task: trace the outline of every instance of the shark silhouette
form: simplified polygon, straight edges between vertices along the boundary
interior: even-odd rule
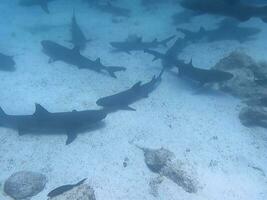
[[[107,110],[130,110],[135,111],[135,109],[130,107],[129,105],[137,101],[142,98],[147,98],[149,94],[150,93],[154,90],[157,84],[161,81],[161,77],[164,71],[163,69],[160,74],[156,77],[155,75],[152,79],[152,80],[146,83],[142,84],[141,80],[135,84],[130,88],[126,90],[113,95],[101,98],[97,100],[96,104],[103,107]]]
[[[96,71],[96,72],[107,71],[111,77],[116,78],[115,72],[121,71],[125,71],[127,69],[123,67],[113,66],[105,66],[101,63],[100,58],[98,58],[94,61],[91,60],[80,54],[79,48],[76,47],[72,49],[69,49],[52,41],[48,40],[43,40],[41,43],[43,47],[43,52],[50,57],[50,61],[48,62],[61,61],[76,66],[80,69],[88,69]]]
[[[46,13],[50,13],[48,7],[48,3],[52,1],[55,1],[53,0],[20,0],[19,3],[19,5],[24,6],[30,7],[31,6],[40,6]]]
[[[35,111],[32,115],[7,115],[0,107],[0,126],[14,129],[18,130],[20,136],[27,131],[40,130],[58,130],[63,131],[67,134],[67,138],[66,145],[70,144],[72,142],[76,139],[78,131],[82,128],[88,127],[102,120],[106,117],[107,113],[103,110],[90,110],[80,111],[64,112],[52,113],[48,111],[43,107],[39,104],[36,104]]]
[[[241,21],[246,21],[253,17],[257,17],[262,19],[265,22],[267,22],[267,6],[251,5],[253,4],[244,3],[240,0],[183,0],[179,3],[185,8],[188,9],[206,14],[212,14],[216,15],[232,17],[237,19]]]

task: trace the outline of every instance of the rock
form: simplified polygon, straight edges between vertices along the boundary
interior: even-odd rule
[[[196,193],[197,191],[197,184],[195,180],[183,169],[177,165],[175,165],[172,163],[168,163],[168,165],[164,166],[161,171],[161,174],[171,180],[179,186],[183,188],[186,192],[191,193]]]
[[[226,82],[219,83],[219,89],[229,93],[240,98],[253,98],[267,94],[266,88],[258,85],[255,81],[255,74],[261,74],[261,79],[267,78],[267,68],[266,64],[262,63],[255,62],[252,58],[245,54],[240,52],[232,52],[230,55],[220,60],[214,67],[216,69],[226,71],[234,74],[234,77],[230,80]]]
[[[4,184],[4,192],[8,195],[12,197],[17,200],[29,198],[36,195],[43,190],[47,181],[46,177],[42,174],[34,172],[28,171],[21,171],[13,174],[8,178]]]
[[[154,172],[159,173],[161,169],[165,166],[167,162],[171,160],[174,156],[174,154],[168,150],[163,148],[159,149],[150,149],[142,148],[143,152],[144,150],[145,162],[146,164],[150,170]]]
[[[180,161],[175,161],[174,159],[175,157],[173,153],[168,150],[163,148],[157,149],[140,148],[144,151],[145,161],[146,164],[151,171],[157,173],[161,176],[163,176],[171,180],[179,186],[183,188],[186,192],[191,193],[196,193],[197,191],[197,181],[189,175],[188,171],[190,171],[190,174],[193,174],[192,170],[187,167]],[[153,195],[157,195],[157,189],[159,182],[152,181],[150,184],[151,190],[153,191]]]
[[[158,189],[159,185],[162,183],[163,179],[163,177],[161,176],[157,176],[156,178],[152,178],[149,183],[150,188],[150,192],[154,197],[158,197],[159,196]]]
[[[87,184],[83,184],[79,186],[74,188],[73,189],[62,194],[48,199],[49,200],[96,200],[93,188],[92,188]]]
[[[241,122],[244,126],[260,126],[266,128],[267,128],[267,113],[263,108],[259,107],[245,107],[240,111],[239,118]]]

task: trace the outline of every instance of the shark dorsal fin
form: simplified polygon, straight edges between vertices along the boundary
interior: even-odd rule
[[[133,90],[140,88],[141,84],[141,81],[137,82],[137,83],[133,85],[131,89],[135,89]]]
[[[100,65],[101,63],[100,57],[99,59],[98,57],[95,61],[95,64]]]
[[[80,48],[78,46],[74,46],[72,50],[75,54],[80,54]]]
[[[157,43],[158,41],[158,39],[156,38],[151,42],[153,43]]]
[[[141,43],[143,39],[142,37],[137,37],[137,42]]]
[[[189,63],[188,63],[190,67],[193,67],[192,57]]]
[[[35,111],[34,115],[44,115],[49,113],[44,107],[37,103],[35,105]]]
[[[199,33],[204,33],[206,30],[202,25],[199,30]]]

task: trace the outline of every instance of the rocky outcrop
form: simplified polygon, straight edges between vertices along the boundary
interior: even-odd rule
[[[264,109],[260,107],[255,107],[255,106],[253,107],[246,107],[242,109],[239,115],[239,118],[241,122],[244,126],[249,126],[247,127],[254,126],[260,126],[266,128],[267,128],[267,113]]]
[[[83,184],[77,187],[74,187],[73,189],[66,192],[60,195],[50,198],[48,199],[51,200],[96,200],[93,188],[92,188],[87,184]]]
[[[240,52],[233,52],[228,56],[220,60],[214,67],[216,69],[226,71],[234,74],[234,78],[226,82],[219,83],[219,89],[220,89],[233,95],[243,99],[246,98],[253,98],[265,95],[267,94],[267,90],[266,87],[263,87],[256,82],[255,79],[267,79],[267,63],[259,63],[253,60],[252,58],[245,54]]]
[[[159,174],[160,177],[166,177],[175,183],[179,186],[183,188],[186,192],[191,193],[196,193],[198,189],[196,179],[191,175],[195,173],[193,173],[191,167],[186,166],[185,163],[182,162],[178,160],[175,160],[175,155],[171,152],[168,150],[163,148],[157,149],[152,149],[138,147],[143,150],[145,159],[145,162],[149,169],[153,172]],[[162,178],[156,178],[158,179],[153,179],[150,183],[152,193],[154,196],[158,194],[157,190],[158,186],[162,181]]]
[[[21,171],[13,174],[5,181],[4,186],[4,192],[9,196],[17,200],[27,199],[36,195],[43,190],[45,186],[47,181],[46,177],[42,174],[34,172],[28,171]]]

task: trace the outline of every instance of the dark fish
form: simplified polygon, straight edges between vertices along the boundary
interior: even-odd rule
[[[15,61],[14,61],[12,56],[8,56],[1,53],[0,54],[0,70],[7,71],[14,71],[15,69]]]
[[[160,53],[156,51],[150,50],[145,50],[145,52],[150,54],[154,56],[154,60],[159,59],[161,59],[164,65],[165,64],[167,68],[167,69],[171,67],[175,66],[178,68],[180,77],[181,76],[183,76],[194,81],[199,82],[200,85],[203,85],[207,83],[216,83],[229,80],[233,78],[233,74],[226,72],[218,70],[210,69],[205,69],[197,68],[193,66],[192,61],[189,63],[185,63],[185,62],[178,59],[170,54],[168,55]]]
[[[103,12],[108,13],[114,16],[123,17],[130,17],[131,10],[117,6],[113,5],[112,3],[108,1],[106,4],[101,4],[99,3],[94,6],[99,10]]]
[[[233,74],[224,71],[213,69],[203,69],[194,67],[191,59],[191,62],[186,66],[177,66],[179,73],[180,76],[183,76],[197,82],[201,85],[203,85],[207,83],[214,83],[223,82],[229,80],[233,78]]]
[[[255,79],[254,82],[256,82],[258,85],[265,86],[267,85],[267,79]]]
[[[178,56],[186,46],[187,44],[187,43],[184,39],[178,38],[175,42],[165,53],[161,53],[154,50],[149,49],[145,49],[144,52],[150,54],[154,56],[153,61],[160,59],[165,70],[166,69],[170,69],[176,66],[184,65],[186,66],[187,64],[183,63],[185,62],[180,60],[179,61]]]
[[[188,9],[206,14],[212,14],[222,16],[226,16],[235,18],[241,21],[246,21],[253,17],[257,17],[262,19],[265,22],[267,22],[267,6],[261,6],[244,3],[240,0],[183,0],[179,3],[185,8]]]
[[[121,71],[125,71],[127,69],[123,67],[111,66],[105,66],[101,63],[100,58],[99,58],[94,61],[91,60],[80,54],[80,52],[78,48],[69,49],[52,41],[46,40],[45,40],[41,42],[41,43],[43,47],[43,52],[50,57],[50,61],[48,62],[61,61],[76,66],[80,69],[88,69],[96,71],[96,72],[107,71],[111,77],[116,78],[115,72]]]
[[[211,42],[225,40],[236,40],[240,42],[240,43],[251,40],[254,35],[258,34],[261,30],[257,28],[247,27],[241,26],[235,21],[227,19],[226,19],[219,23],[219,27],[215,29],[207,30],[202,27],[198,30],[200,31],[195,32],[180,28],[176,28],[178,29],[176,30],[181,32],[185,35],[184,38],[187,42],[195,42],[204,41]]]
[[[118,51],[126,52],[126,53],[130,54],[130,51],[138,51],[146,49],[156,48],[160,46],[164,46],[166,47],[168,42],[175,38],[175,36],[172,36],[165,39],[161,41],[158,41],[158,39],[154,39],[153,41],[149,42],[144,42],[142,38],[143,37],[138,37],[135,35],[131,35],[133,36],[129,36],[125,41],[117,42],[110,42],[110,45],[116,49]]]
[[[74,188],[75,187],[79,186],[84,183],[84,182],[87,178],[84,179],[75,184],[64,185],[56,188],[50,192],[49,192],[47,196],[51,198],[62,194]]]
[[[33,6],[41,6],[42,9],[47,13],[49,13],[48,4],[50,2],[55,0],[20,0],[19,3],[19,5],[24,6],[28,6],[26,7]]]
[[[62,130],[66,133],[68,137],[66,143],[69,144],[75,140],[80,129],[87,127],[96,123],[102,120],[106,117],[107,113],[102,110],[90,110],[80,111],[64,112],[52,113],[48,111],[39,104],[36,104],[36,108],[34,114],[30,115],[7,115],[0,107],[0,126],[14,129],[18,130],[20,136],[27,131],[38,130],[54,130],[52,131]]]
[[[152,80],[146,83],[142,84],[141,81],[140,81],[135,84],[129,89],[110,96],[104,97],[97,100],[96,104],[100,106],[102,106],[106,109],[115,110],[119,110],[121,109],[126,110],[130,110],[135,111],[135,109],[130,107],[129,105],[137,101],[142,98],[147,98],[149,94],[150,93],[154,90],[157,84],[161,81],[161,77],[164,71],[165,70],[162,70],[158,77],[153,76]]]

